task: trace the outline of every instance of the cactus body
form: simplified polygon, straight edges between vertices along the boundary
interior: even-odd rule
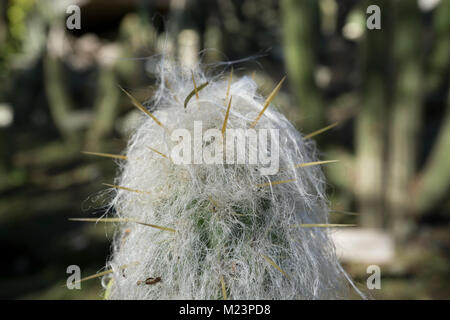
[[[159,88],[145,115],[129,142],[116,184],[116,194],[111,203],[118,218],[130,219],[129,223],[121,224],[114,240],[112,257],[108,263],[114,271],[108,291],[109,299],[321,299],[348,297],[348,285],[336,257],[326,228],[304,226],[308,224],[326,224],[329,210],[325,192],[326,182],[319,165],[298,166],[318,160],[315,144],[311,139],[304,139],[288,120],[271,105],[254,124],[264,106],[265,99],[258,94],[255,82],[247,76],[232,82],[226,77],[208,77],[198,69],[194,74],[166,64],[162,66]],[[227,130],[248,129],[252,124],[257,132],[262,129],[277,129],[279,134],[278,139],[268,139],[266,145],[248,143],[244,153],[247,159],[253,147],[268,155],[279,150],[279,171],[274,174],[265,174],[261,164],[227,163],[225,156],[229,154]],[[177,164],[171,157],[180,140],[173,139],[176,129],[184,129],[193,136],[201,131],[203,140],[199,143],[191,142],[191,163]],[[213,150],[224,150],[224,157],[220,163],[207,164],[200,154],[213,154]],[[225,140],[204,135],[209,128],[223,129]],[[193,94],[193,76],[198,90],[203,83],[209,83]]]

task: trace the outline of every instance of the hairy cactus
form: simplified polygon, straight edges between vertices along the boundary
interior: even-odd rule
[[[120,156],[120,172],[113,187],[116,191],[110,205],[116,217],[103,219],[120,223],[113,245],[113,252],[107,266],[113,271],[108,275],[107,297],[111,299],[329,299],[349,297],[348,278],[336,258],[333,245],[328,236],[328,205],[325,193],[326,182],[319,165],[330,161],[319,161],[315,145],[310,136],[302,136],[283,115],[276,111],[271,102],[280,87],[281,82],[266,100],[257,93],[256,83],[249,77],[234,79],[220,75],[208,76],[199,69],[193,72],[167,63],[161,64],[159,87],[148,107],[144,107],[128,93],[133,103],[145,113],[140,124],[129,142],[125,154]],[[233,144],[247,134],[245,146]],[[252,139],[251,129],[258,139]]]

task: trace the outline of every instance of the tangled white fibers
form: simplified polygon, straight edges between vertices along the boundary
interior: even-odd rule
[[[110,204],[121,223],[114,239],[112,256],[107,266],[113,270],[108,291],[109,299],[326,299],[347,298],[349,293],[347,277],[336,257],[333,245],[328,236],[329,228],[317,227],[310,224],[327,224],[329,210],[325,192],[326,183],[319,164],[306,166],[302,164],[318,161],[315,143],[310,139],[306,139],[271,104],[271,97],[266,100],[257,93],[257,84],[250,78],[231,79],[222,75],[208,76],[198,68],[192,72],[164,61],[159,66],[160,77],[157,92],[144,111],[141,122],[130,140],[115,183],[115,196]],[[225,132],[235,129],[275,129],[279,133],[277,139],[264,143],[247,140],[246,157],[256,148],[267,155],[276,155],[280,166],[276,174],[265,174],[260,163],[236,163],[228,160],[230,146],[216,135],[204,136],[202,141],[194,143],[187,134],[194,136],[195,123],[201,123],[203,133],[212,128]],[[175,163],[173,150],[181,141],[174,133],[178,129],[184,129],[183,143],[192,143],[183,152],[185,163]],[[218,163],[211,164],[188,159],[222,149],[225,144],[225,150]],[[262,113],[265,104],[269,107]]]

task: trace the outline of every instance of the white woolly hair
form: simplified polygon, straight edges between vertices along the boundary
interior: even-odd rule
[[[340,266],[326,228],[298,226],[302,224],[326,224],[329,210],[325,192],[326,182],[320,166],[295,167],[299,164],[318,160],[315,143],[310,139],[304,139],[288,120],[271,105],[256,124],[256,129],[279,129],[279,174],[263,175],[258,164],[175,164],[168,158],[175,143],[170,136],[175,129],[184,128],[193,133],[194,121],[202,121],[204,131],[211,128],[222,129],[229,99],[232,95],[232,102],[226,129],[248,128],[262,110],[265,99],[257,93],[257,84],[249,77],[233,78],[226,101],[229,77],[222,75],[208,76],[198,68],[192,72],[163,60],[160,66],[158,88],[154,97],[147,106],[153,116],[161,122],[162,126],[143,113],[141,122],[130,140],[116,180],[115,196],[110,204],[117,217],[128,221],[120,225],[113,242],[113,251],[108,267],[114,270],[109,291],[109,299],[325,299],[348,298],[349,292],[348,277]],[[198,99],[193,94],[193,76],[198,86],[208,81],[207,86],[198,91]],[[210,141],[199,147],[206,148],[220,142]],[[192,97],[185,109],[184,101],[191,93]],[[202,152],[195,145],[191,154]],[[133,222],[151,223],[154,227]],[[269,144],[266,151],[270,153],[273,146]]]

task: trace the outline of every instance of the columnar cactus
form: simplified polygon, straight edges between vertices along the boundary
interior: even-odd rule
[[[281,82],[266,100],[258,94],[256,83],[249,77],[236,78],[220,76],[208,76],[199,69],[192,72],[166,63],[161,66],[159,87],[148,107],[142,105],[130,95],[133,103],[143,111],[142,120],[128,144],[125,154],[121,156],[120,173],[112,187],[117,191],[110,205],[116,217],[110,221],[120,222],[113,246],[113,253],[108,265],[114,272],[109,275],[108,298],[113,299],[331,299],[348,297],[348,278],[339,264],[326,228],[329,210],[325,192],[326,182],[319,166],[328,161],[319,161],[314,141],[300,134],[282,114],[276,111],[271,102],[281,85]],[[268,136],[257,141],[249,138],[245,148],[233,146],[233,136],[228,133],[248,134],[250,128],[258,134],[266,129]],[[252,154],[278,162],[271,169],[267,163],[248,161]],[[246,159],[245,163],[233,159],[241,153]],[[211,133],[210,129],[219,129]]]

